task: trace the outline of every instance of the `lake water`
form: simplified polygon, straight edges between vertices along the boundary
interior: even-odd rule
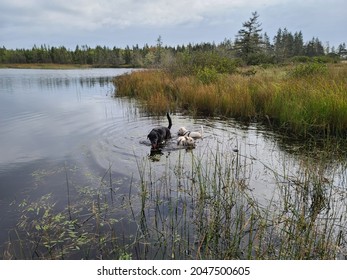
[[[209,152],[220,151],[227,157],[237,155],[238,164],[244,168],[238,170],[254,197],[265,206],[273,197],[274,191],[279,182],[288,183],[288,174],[293,177],[298,176],[303,162],[313,161],[320,151],[308,146],[298,145],[258,124],[245,125],[229,120],[198,118],[194,119],[176,112],[172,113],[172,133],[174,137],[163,148],[160,154],[151,155],[150,146],[146,137],[152,127],[159,125],[167,125],[166,116],[156,117],[146,114],[134,100],[114,97],[115,89],[111,81],[113,77],[132,70],[126,69],[45,70],[0,69],[0,212],[0,246],[9,239],[9,230],[13,229],[20,214],[11,204],[26,199],[32,200],[51,192],[60,205],[67,205],[67,186],[97,187],[107,180],[117,187],[117,195],[129,196],[130,186],[138,186],[133,182],[140,181],[142,168],[150,169],[153,174],[164,172],[168,165],[174,169],[177,162],[186,160],[188,166],[192,154],[203,156]],[[336,161],[333,153],[329,166],[322,168],[322,176],[326,176],[334,188],[340,192],[346,192],[346,177],[345,160]],[[198,140],[195,150],[187,151],[176,146],[176,134],[180,126],[184,126],[191,130],[199,130],[203,126],[203,139]],[[206,162],[214,159],[206,156]],[[126,232],[133,230],[130,224]]]

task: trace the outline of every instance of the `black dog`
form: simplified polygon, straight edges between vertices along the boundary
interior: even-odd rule
[[[162,126],[154,128],[151,131],[148,135],[147,137],[150,141],[153,149],[157,149],[160,144],[171,137],[171,135],[170,130],[172,125],[172,121],[170,117],[169,113],[166,113],[169,124],[168,127],[164,127]]]

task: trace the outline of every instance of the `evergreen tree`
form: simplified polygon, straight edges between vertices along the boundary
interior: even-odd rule
[[[319,40],[318,38],[313,37],[312,40],[311,40],[306,44],[305,49],[305,55],[310,56],[308,57],[319,56],[324,55],[324,48],[322,44]]]
[[[163,44],[161,36],[159,36],[157,40],[156,48],[155,53],[155,63],[159,65],[161,62],[162,50],[162,46]]]
[[[301,31],[299,32],[295,32],[294,36],[293,47],[293,55],[298,56],[300,56],[304,54],[304,49],[303,36]]]
[[[294,56],[301,56],[307,53],[303,42],[303,36],[301,31],[297,32],[294,33],[294,35],[285,28],[283,30],[280,28],[277,33],[277,34],[274,38],[274,44],[275,54],[278,61],[282,61],[286,59],[290,58]],[[308,47],[311,48],[311,46]]]
[[[285,28],[284,28],[282,36],[283,44],[282,42],[283,50],[283,56],[284,58],[288,58],[293,56],[293,52],[294,38],[291,32],[290,32]]]
[[[270,39],[266,32],[265,32],[263,36],[263,37],[262,41],[263,39],[264,48],[263,46],[264,50],[264,51],[266,55],[272,55],[273,53],[273,47],[270,42]]]
[[[262,25],[258,22],[258,16],[257,12],[253,12],[251,18],[243,24],[243,28],[240,30],[238,32],[237,38],[235,42],[235,46],[241,58],[248,64],[252,64],[252,59],[260,52],[262,43],[260,33],[263,30],[259,27]]]
[[[346,46],[346,44],[345,43],[341,43],[341,45],[340,43],[337,49],[337,53],[340,54],[347,51]]]
[[[123,56],[125,64],[130,64],[131,62],[131,51],[129,46],[127,45],[124,51]]]
[[[283,48],[282,43],[283,45],[282,34],[282,30],[283,29],[279,28],[275,37],[274,38],[274,49],[275,55],[278,61],[283,59]]]
[[[315,45],[316,55],[319,56],[323,56],[325,54],[324,49],[324,47],[321,41],[317,38],[315,38]]]

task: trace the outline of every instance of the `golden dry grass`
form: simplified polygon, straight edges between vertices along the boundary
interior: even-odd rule
[[[347,129],[347,66],[342,64],[328,66],[308,66],[262,69],[257,69],[257,73],[251,77],[239,74],[220,74],[215,82],[203,83],[195,75],[176,77],[165,71],[138,71],[115,78],[116,95],[134,97],[142,101],[148,111],[162,114],[168,110],[183,110],[196,115],[231,117],[245,120],[256,119],[269,121],[274,125],[285,129],[289,132],[303,136],[312,135],[337,135],[345,137]]]

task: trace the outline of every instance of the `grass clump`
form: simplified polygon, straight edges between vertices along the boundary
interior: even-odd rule
[[[76,204],[67,207],[63,210],[58,209],[51,195],[46,195],[35,201],[24,200],[18,205],[21,213],[17,226],[14,230],[10,232],[10,241],[5,245],[4,256],[5,259],[111,259],[118,259],[127,254],[124,247],[119,247],[115,228],[118,220],[112,217],[106,210],[108,206],[104,203],[96,204],[97,199],[92,197],[80,197],[85,203],[87,200],[90,205]]]
[[[76,200],[61,211],[54,210],[55,205],[48,195],[34,202],[23,201],[20,206],[22,213],[3,258],[36,259],[214,259],[333,259],[346,257],[345,239],[346,223],[346,202],[345,192],[338,193],[331,182],[335,171],[328,169],[325,160],[321,158],[315,161],[303,160],[297,168],[298,172],[294,175],[284,167],[281,175],[264,164],[264,172],[271,174],[274,185],[273,195],[261,202],[252,195],[252,163],[255,159],[244,156],[240,151],[230,151],[227,145],[212,151],[208,147],[198,154],[183,151],[172,161],[167,157],[165,164],[159,168],[148,157],[138,160],[139,179],[131,182],[128,195],[119,195],[115,192],[109,193],[110,186],[106,184],[95,191],[84,188]]]
[[[125,96],[134,97],[141,101],[146,110],[161,114],[170,109],[172,111],[179,110],[195,115],[230,117],[248,121],[253,120],[263,121],[275,127],[300,137],[328,137],[333,136],[346,137],[347,125],[347,66],[341,64],[327,65],[316,62],[281,68],[252,69],[252,75],[243,75],[244,71],[232,74],[218,72],[216,68],[207,67],[201,68],[189,75],[178,76],[166,71],[146,71],[136,72],[115,78],[116,96]]]

